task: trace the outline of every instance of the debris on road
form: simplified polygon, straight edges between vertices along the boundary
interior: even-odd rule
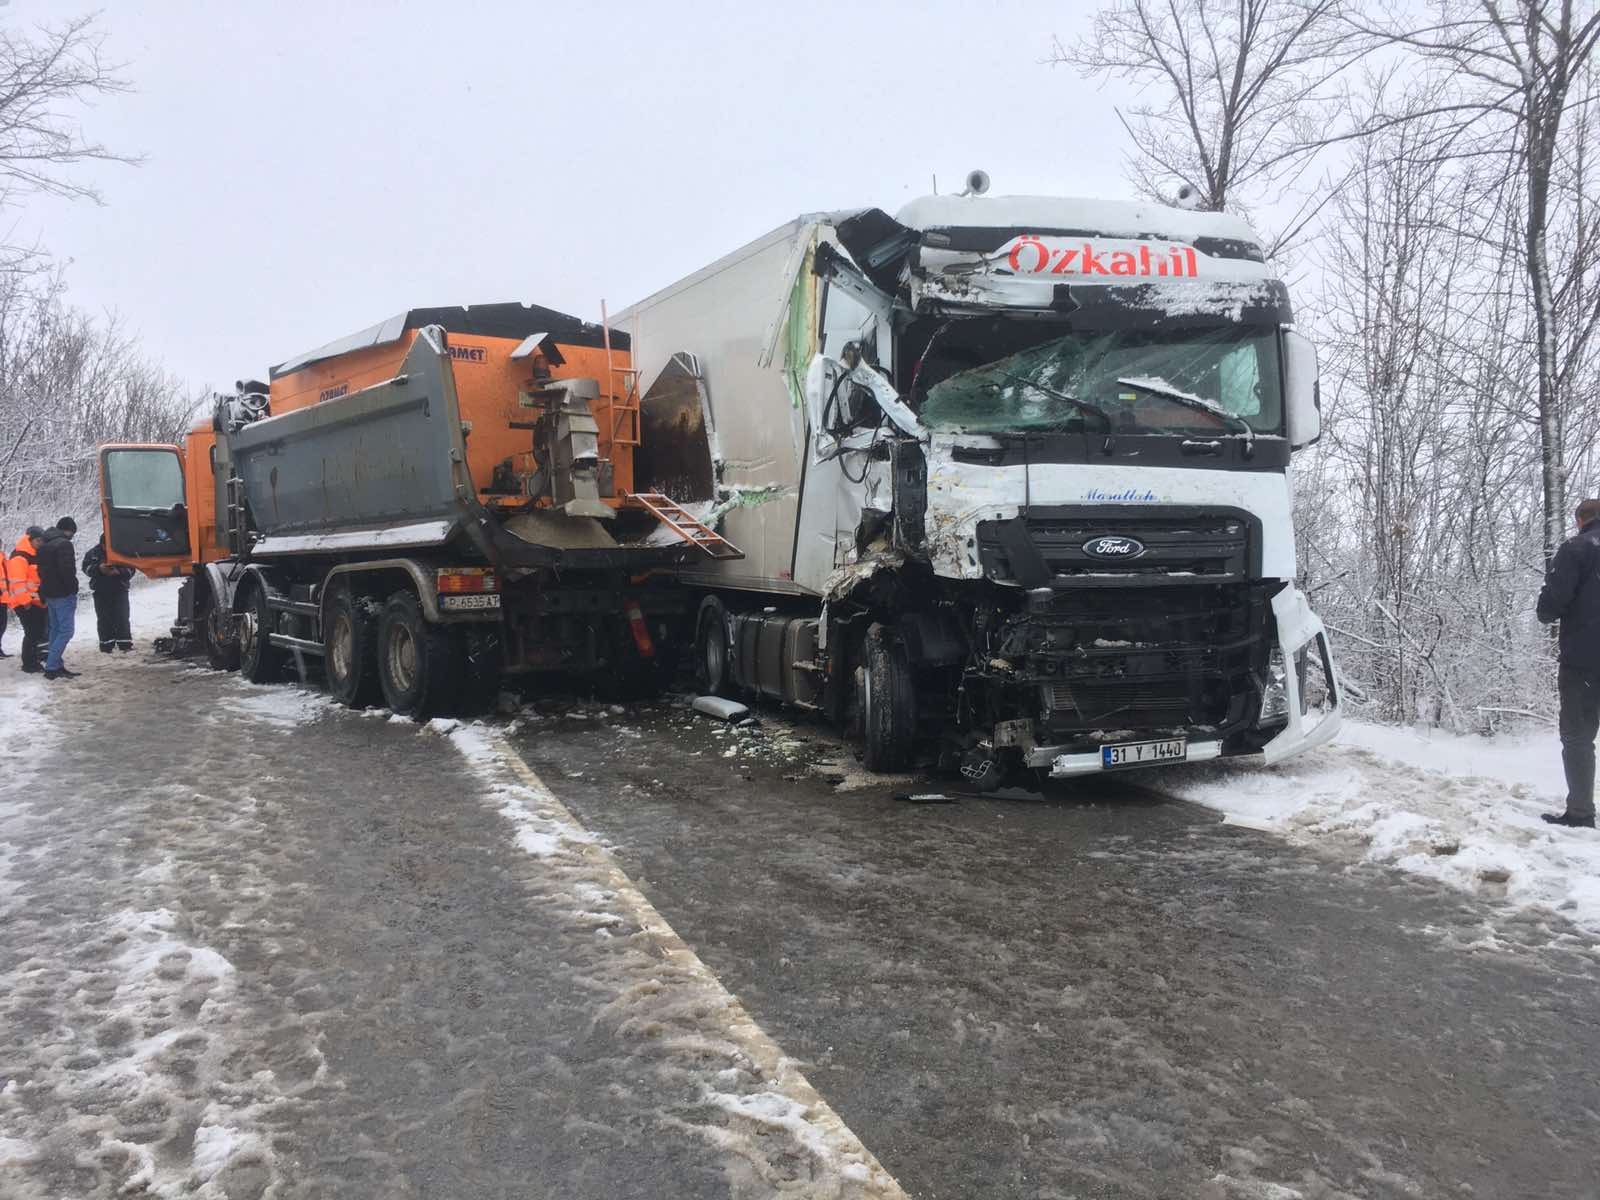
[[[749,712],[748,706],[719,696],[697,696],[691,705],[695,711],[724,721],[733,722],[741,721]]]
[[[1278,827],[1268,820],[1246,816],[1229,812],[1223,814],[1221,824],[1229,826],[1234,826],[1259,832],[1272,833],[1279,831]]]

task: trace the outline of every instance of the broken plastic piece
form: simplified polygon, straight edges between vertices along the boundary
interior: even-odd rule
[[[1236,813],[1224,813],[1221,824],[1229,826],[1233,826],[1268,833],[1279,832],[1279,827],[1269,820]]]
[[[701,696],[694,699],[692,706],[695,711],[726,721],[736,721],[747,715],[749,711],[747,706],[739,702],[716,696]]]

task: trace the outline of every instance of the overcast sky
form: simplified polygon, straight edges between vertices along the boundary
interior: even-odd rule
[[[107,0],[100,24],[136,92],[102,100],[83,117],[87,136],[147,160],[136,169],[107,163],[83,171],[103,191],[105,205],[30,199],[17,228],[66,260],[72,301],[87,309],[115,309],[139,332],[152,354],[188,382],[221,385],[410,307],[524,299],[596,319],[603,297],[614,312],[803,211],[862,205],[894,208],[932,187],[953,191],[974,166],[992,174],[995,193],[1127,195],[1112,94],[1065,68],[1043,66],[1054,34],[1070,40],[1088,25],[1091,4],[1068,3],[671,3],[542,4],[529,0],[441,3]],[[26,25],[84,11],[68,0],[10,0],[0,21]]]

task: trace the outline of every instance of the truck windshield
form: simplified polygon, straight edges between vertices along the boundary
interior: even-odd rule
[[[981,337],[982,329],[964,330],[953,339],[936,332],[925,355],[920,415],[925,424],[939,430],[1002,433],[1009,431],[1103,429],[1097,415],[1067,400],[1068,396],[1105,411],[1111,430],[1121,433],[1275,434],[1281,432],[1282,400],[1278,338],[1271,328],[1237,326],[1214,329],[1081,331],[1060,335],[1058,327],[1025,327],[1019,322],[982,319],[981,324],[997,337]],[[1031,343],[1018,349],[1018,340],[1032,334]]]

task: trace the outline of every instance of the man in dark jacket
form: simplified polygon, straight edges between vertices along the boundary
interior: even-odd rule
[[[1595,739],[1600,727],[1600,576],[1600,499],[1585,499],[1576,510],[1579,533],[1562,544],[1552,559],[1537,604],[1537,618],[1544,623],[1560,622],[1558,689],[1560,705],[1559,728],[1568,793],[1564,813],[1543,815],[1545,822],[1571,827],[1594,828]]]
[[[48,616],[48,653],[46,658],[44,676],[49,680],[77,677],[77,673],[67,670],[63,663],[63,654],[74,633],[78,591],[77,562],[71,539],[77,528],[74,518],[67,516],[61,518],[52,529],[46,531],[37,548],[41,596],[44,600]]]
[[[125,565],[107,563],[106,558],[106,541],[103,534],[100,541],[86,553],[81,564],[91,590],[96,614],[99,651],[109,654],[115,649],[132,651],[129,603],[129,586],[135,570]]]

